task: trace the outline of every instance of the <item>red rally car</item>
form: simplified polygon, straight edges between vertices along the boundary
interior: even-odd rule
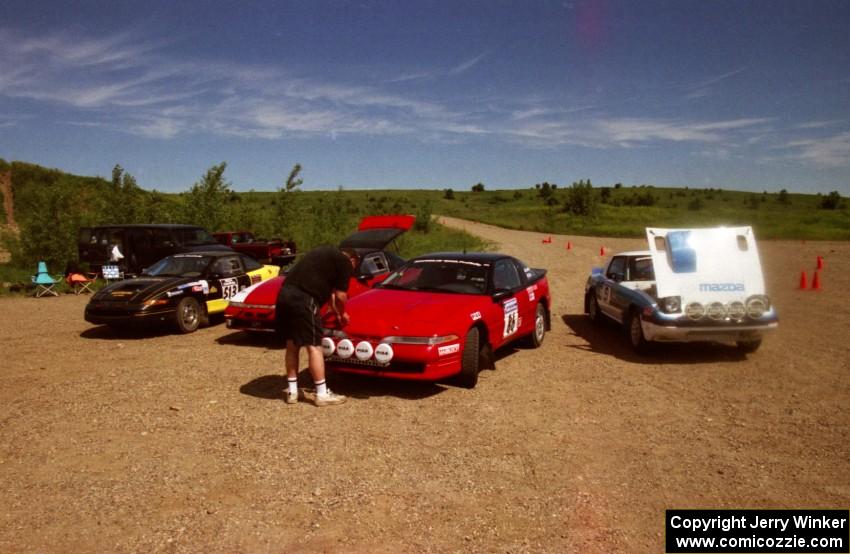
[[[493,351],[520,338],[532,347],[539,347],[550,324],[551,297],[545,270],[530,268],[513,257],[494,253],[435,253],[412,259],[372,289],[350,300],[346,308],[352,319],[345,328],[327,330],[322,344],[328,367],[338,371],[403,379],[435,381],[454,376],[458,384],[471,389],[476,385],[480,368],[493,367]]]
[[[358,230],[347,237],[340,243],[339,247],[354,249],[361,259],[360,265],[355,271],[350,281],[348,293],[350,299],[368,290],[388,276],[390,272],[403,265],[405,261],[395,253],[386,249],[394,240],[412,227],[415,221],[415,215],[380,215],[363,217],[358,226]],[[275,332],[275,306],[280,289],[285,279],[285,274],[248,288],[231,298],[224,315],[228,328],[250,331]]]

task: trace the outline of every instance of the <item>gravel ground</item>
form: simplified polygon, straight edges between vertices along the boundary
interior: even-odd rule
[[[352,397],[346,405],[319,409],[305,403],[286,405],[281,401],[283,352],[266,338],[233,333],[219,323],[184,337],[158,330],[120,334],[87,324],[81,316],[87,297],[1,298],[0,343],[4,360],[0,378],[0,552],[661,552],[665,508],[836,508],[850,505],[850,301],[850,243],[788,241],[759,243],[769,291],[780,311],[781,325],[757,353],[746,357],[727,345],[665,346],[646,358],[633,355],[616,326],[591,327],[582,313],[583,284],[603,245],[609,252],[643,247],[640,240],[552,235],[552,244],[541,244],[542,235],[443,218],[445,222],[482,236],[534,266],[548,268],[553,295],[553,328],[540,349],[500,351],[496,371],[485,371],[474,391],[444,385],[385,381],[331,374],[331,388]],[[813,270],[817,254],[825,257],[821,292],[797,290],[801,270]]]

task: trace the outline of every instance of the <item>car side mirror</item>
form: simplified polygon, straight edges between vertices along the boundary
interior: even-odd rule
[[[623,281],[625,277],[624,274],[620,273],[616,273],[612,275],[612,279],[616,282],[618,282],[618,283]]]
[[[492,294],[492,298],[494,302],[499,302],[509,297],[514,293],[509,289],[499,289]]]

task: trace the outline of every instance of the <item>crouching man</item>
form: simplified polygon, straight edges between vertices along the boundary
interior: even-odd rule
[[[312,401],[317,406],[328,406],[346,402],[346,397],[332,392],[326,385],[324,356],[321,347],[323,332],[319,311],[326,302],[342,325],[348,324],[349,317],[345,310],[349,281],[358,262],[356,253],[330,246],[323,246],[311,250],[289,271],[279,293],[276,308],[277,323],[286,345],[285,363],[288,387],[283,396],[288,405],[298,402],[298,391],[297,378],[300,348],[305,346],[308,356],[308,367],[315,385],[315,393],[304,393],[304,397]]]

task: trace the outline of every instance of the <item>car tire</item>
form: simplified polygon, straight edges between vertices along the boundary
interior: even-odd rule
[[[535,312],[534,329],[527,339],[528,346],[532,348],[537,348],[541,346],[545,337],[546,327],[546,308],[542,303],[538,303]]]
[[[648,352],[650,346],[644,335],[641,323],[640,314],[638,311],[633,309],[629,313],[629,317],[627,321],[626,333],[630,343],[634,351],[639,354],[644,354]]]
[[[465,341],[461,364],[461,370],[457,377],[457,384],[465,388],[474,388],[477,384],[480,367],[480,337],[478,328],[474,327],[467,333]]]
[[[763,339],[759,338],[760,339],[748,340],[744,340],[736,341],[736,345],[739,351],[746,353],[753,353],[757,351],[761,345]]]
[[[588,316],[591,322],[596,323],[600,322],[598,299],[597,301],[595,290],[591,290],[588,295],[587,304],[587,310]]]
[[[180,332],[186,334],[191,333],[199,328],[202,317],[202,311],[198,300],[192,297],[185,297],[180,300],[177,306],[175,314],[175,322],[177,327]]]

